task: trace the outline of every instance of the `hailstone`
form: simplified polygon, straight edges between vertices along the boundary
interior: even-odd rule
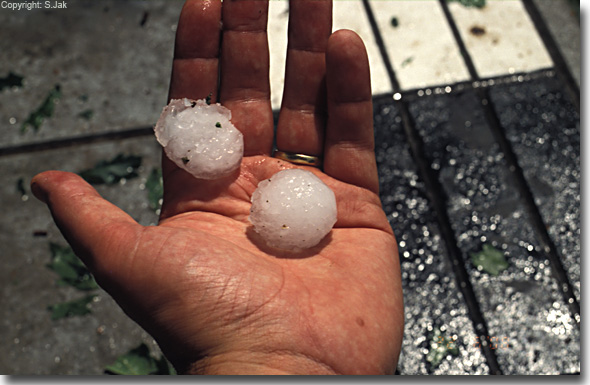
[[[154,129],[157,140],[162,145],[167,156],[179,167],[187,171],[195,177],[203,179],[216,179],[228,175],[239,167],[243,154],[243,135],[231,123],[231,111],[219,104],[210,104],[205,99],[193,101],[185,98],[183,99],[174,99],[165,107]]]
[[[252,204],[249,219],[257,233],[271,246],[282,249],[293,250],[299,250],[315,246],[330,232],[336,221],[337,217],[336,199],[333,191],[311,172],[303,169],[287,169],[277,173],[270,178],[259,183],[251,198]]]

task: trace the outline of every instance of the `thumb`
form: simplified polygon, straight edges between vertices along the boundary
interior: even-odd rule
[[[72,173],[56,171],[48,171],[37,175],[31,180],[31,190],[38,199],[47,204],[58,227],[75,252],[82,260],[99,281],[104,280],[112,281],[117,273],[125,270],[143,228],[126,213],[114,205],[102,198],[96,190],[79,176]]]

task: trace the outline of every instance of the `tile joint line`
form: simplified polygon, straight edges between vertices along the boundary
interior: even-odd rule
[[[78,145],[88,144],[108,141],[125,139],[142,136],[153,135],[153,126],[145,126],[116,131],[112,131],[72,137],[61,138],[38,142],[13,145],[0,148],[0,156],[15,155],[39,151],[50,150]]]

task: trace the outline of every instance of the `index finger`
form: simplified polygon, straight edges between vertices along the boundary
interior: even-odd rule
[[[346,30],[336,31],[330,38],[326,54],[327,70],[328,118],[324,151],[324,169],[325,173],[344,182],[368,189],[373,192],[378,193],[379,185],[374,148],[373,117],[372,97],[368,57],[362,40],[354,32]]]

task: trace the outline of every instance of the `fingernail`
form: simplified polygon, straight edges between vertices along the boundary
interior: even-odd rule
[[[30,187],[31,191],[35,197],[39,200],[44,203],[47,203],[47,195],[44,189],[42,189],[39,185],[37,181],[36,182],[34,177],[31,182]]]

